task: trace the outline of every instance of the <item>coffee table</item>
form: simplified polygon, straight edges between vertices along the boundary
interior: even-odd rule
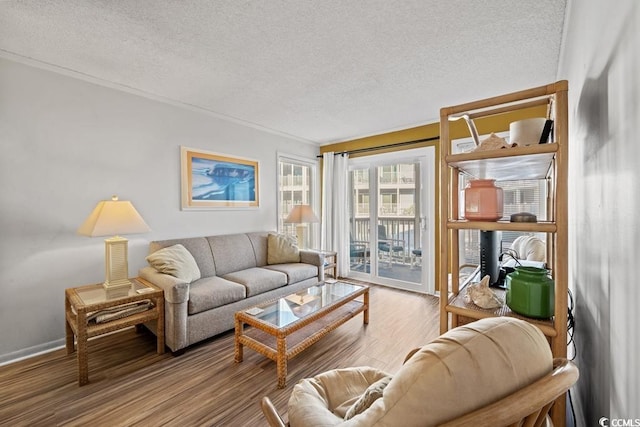
[[[235,362],[240,363],[243,359],[243,345],[273,360],[277,363],[277,388],[285,388],[286,382],[288,361],[318,341],[330,332],[357,315],[363,312],[363,323],[368,324],[369,290],[368,286],[339,282],[333,283],[322,283],[270,302],[235,313]],[[244,329],[244,324],[253,327]]]

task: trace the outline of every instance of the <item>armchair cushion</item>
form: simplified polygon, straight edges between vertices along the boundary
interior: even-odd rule
[[[299,263],[300,261],[300,256],[299,249],[295,243],[287,236],[276,234],[268,234],[267,263],[270,264]]]
[[[374,401],[368,409],[348,420],[344,420],[347,411],[370,385],[386,375],[372,368],[355,368],[330,371],[300,382],[294,387],[289,403],[289,419],[291,427],[344,425],[349,426],[436,426],[499,400],[536,381],[552,371],[552,355],[546,338],[537,327],[523,320],[503,317],[484,319],[450,330],[411,355],[385,388],[382,396]]]
[[[552,370],[552,356],[547,340],[537,327],[527,322],[512,318],[487,318],[450,330],[413,354],[396,374],[382,397],[360,416],[367,418],[365,425],[378,423],[385,425],[393,420],[403,420],[404,426],[435,426],[500,399],[540,378]]]
[[[348,410],[372,384],[385,377],[389,376],[389,374],[371,367],[356,367],[352,368],[336,369],[322,373],[313,378],[303,380],[294,386],[289,402],[289,408],[288,412],[289,422],[292,427],[299,426],[327,426],[338,425],[344,422],[344,418]]]
[[[192,254],[181,244],[177,244],[172,246],[166,247],[150,254],[146,258],[149,264],[159,272],[170,275],[190,283],[201,278],[201,272]]]

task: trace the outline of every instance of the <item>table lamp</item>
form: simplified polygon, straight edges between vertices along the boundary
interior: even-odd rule
[[[151,230],[129,201],[120,201],[117,196],[113,196],[111,200],[100,201],[92,212],[78,230],[78,234],[93,237],[114,235],[112,237],[105,239],[105,281],[103,285],[106,291],[122,290],[131,286],[128,276],[128,240],[119,234],[130,234],[143,233]]]
[[[284,223],[291,223],[298,224],[296,228],[296,232],[298,244],[299,249],[303,247],[304,229],[306,223],[317,223],[320,221],[309,205],[295,205],[287,217],[284,221]]]

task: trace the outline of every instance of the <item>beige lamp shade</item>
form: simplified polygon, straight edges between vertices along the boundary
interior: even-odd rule
[[[120,201],[117,196],[113,196],[111,200],[98,202],[98,204],[78,230],[78,234],[93,237],[143,233],[151,230],[139,214],[130,201]]]
[[[287,217],[284,221],[286,223],[293,223],[297,224],[310,223],[318,223],[319,221],[318,217],[315,214],[312,209],[310,205],[295,205]]]
[[[105,281],[103,285],[107,293],[115,297],[127,295],[132,286],[128,278],[128,240],[118,235],[123,234],[130,234],[143,233],[151,230],[129,201],[119,201],[116,195],[110,201],[100,201],[96,207],[78,230],[78,234],[92,237],[99,236],[115,236],[105,240]]]
[[[317,223],[320,221],[309,205],[295,205],[283,223],[299,224],[296,227],[296,232],[298,247],[303,248],[306,223]]]

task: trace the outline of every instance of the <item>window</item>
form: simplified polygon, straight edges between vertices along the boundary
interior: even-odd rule
[[[508,219],[512,214],[522,212],[527,212],[535,214],[538,220],[542,221],[546,220],[546,191],[547,189],[545,180],[519,180],[515,181],[496,182],[496,185],[503,189],[503,198],[504,204],[503,215],[503,219]],[[480,234],[478,230],[465,230],[460,232],[460,254],[461,264],[479,264],[480,244]],[[508,232],[504,231],[500,233],[499,247],[501,252],[509,249],[514,240],[521,235],[530,233],[512,232]],[[461,177],[460,186],[462,190],[466,185],[466,180]],[[543,234],[536,236],[543,240],[547,237]],[[461,210],[464,210],[464,206],[460,206]]]
[[[318,196],[317,161],[300,158],[290,155],[278,154],[278,232],[296,237],[296,224],[285,224],[284,221],[295,204],[300,204],[310,205],[318,217],[320,217]],[[304,247],[316,247],[317,237],[319,229],[316,224],[303,224],[304,230]]]
[[[380,210],[379,215],[395,215],[397,212],[397,194],[395,189],[384,189],[380,191],[380,201],[378,205]]]
[[[356,216],[367,216],[368,218],[369,212],[369,195],[368,190],[361,190],[357,192],[357,203]]]

